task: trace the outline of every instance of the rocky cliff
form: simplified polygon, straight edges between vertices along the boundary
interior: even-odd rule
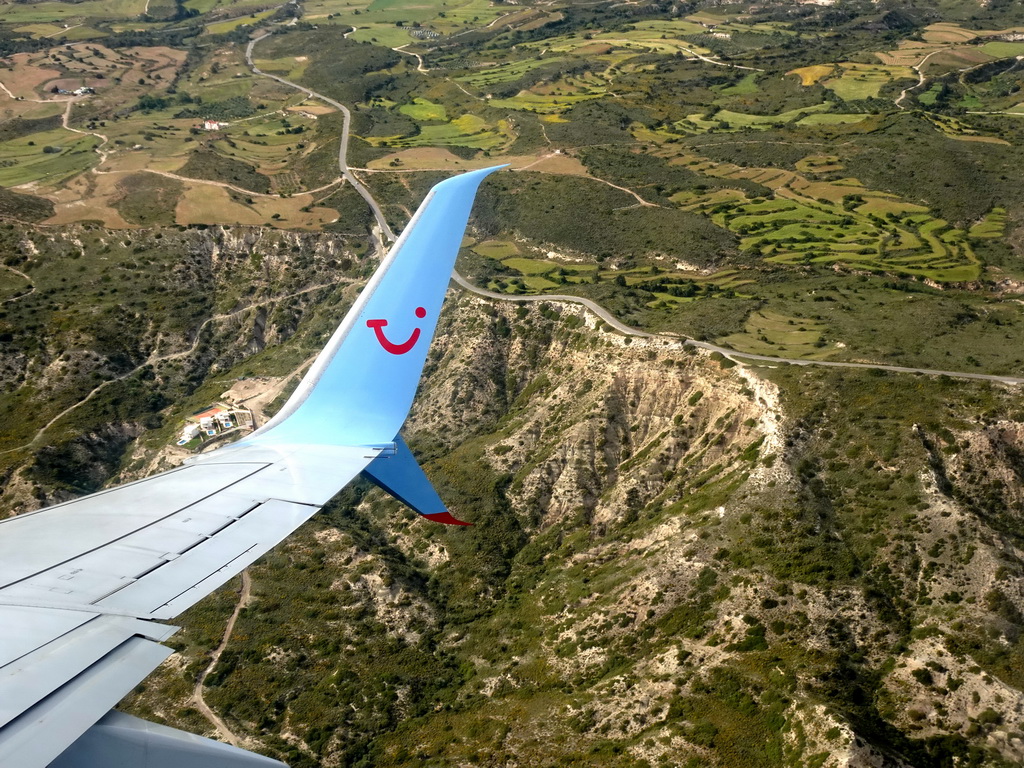
[[[242,735],[296,765],[538,765],[1012,765],[1022,760],[1021,540],[1010,519],[1019,502],[1020,398],[1016,392],[987,384],[810,369],[745,369],[666,340],[631,339],[597,330],[576,308],[552,304],[517,308],[462,296],[447,311],[408,430],[410,441],[455,513],[476,523],[470,530],[431,527],[376,491],[358,485],[252,570],[255,600],[243,613],[228,651],[210,678],[206,698]],[[185,618],[179,656],[131,705],[148,716],[202,727],[185,695],[233,600],[227,590]]]

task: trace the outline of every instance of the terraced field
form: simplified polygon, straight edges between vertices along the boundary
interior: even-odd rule
[[[741,248],[770,262],[793,265],[823,263],[841,264],[851,268],[896,272],[943,282],[976,280],[982,267],[970,244],[968,233],[930,215],[923,207],[889,194],[866,189],[858,180],[849,178],[833,182],[815,181],[796,173],[767,168],[748,168],[692,157],[675,161],[707,175],[755,181],[774,190],[774,198],[753,200],[737,191],[718,191],[712,194],[681,193],[672,199],[685,210],[703,213],[741,237]],[[830,157],[805,161],[804,167],[839,169]],[[979,232],[995,231],[1000,214],[993,212],[991,222]],[[973,237],[989,236],[971,231]]]
[[[830,112],[831,105],[826,103],[790,110],[776,114],[750,114],[727,109],[716,109],[709,112],[691,114],[671,125],[672,130],[681,134],[692,134],[725,131],[740,131],[746,129],[765,130],[789,124],[805,126],[857,123],[867,119],[868,115],[861,113]]]
[[[971,237],[982,239],[992,239],[1002,237],[1005,232],[1007,212],[1003,207],[995,207],[979,222],[970,228],[969,233]]]

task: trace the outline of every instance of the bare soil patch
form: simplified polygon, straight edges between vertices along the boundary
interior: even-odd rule
[[[528,162],[523,165],[530,165],[529,170],[553,174],[585,176],[589,175],[587,169],[576,157],[562,154],[554,154],[537,160],[525,158]],[[523,166],[514,161],[513,168],[517,169]]]
[[[104,79],[100,79],[84,77],[65,77],[45,82],[42,87],[44,92],[52,92],[52,88],[56,88],[68,91],[72,91],[81,87],[89,87],[95,89],[103,88],[108,82]]]
[[[368,167],[375,170],[418,170],[444,168],[449,167],[453,170],[471,167],[475,167],[468,161],[460,158],[444,148],[426,147],[417,147],[400,151],[372,161],[368,163]]]
[[[286,107],[286,111],[294,113],[303,113],[320,116],[321,115],[330,114],[336,111],[334,108],[326,105],[298,105]]]
[[[40,94],[35,90],[44,83],[55,78],[61,77],[62,73],[54,68],[34,66],[30,61],[29,54],[16,54],[9,58],[14,66],[9,70],[0,71],[0,80],[14,96],[25,98],[37,98]]]
[[[54,225],[62,225],[85,221],[101,221],[104,226],[117,229],[134,227],[111,204],[120,194],[117,185],[120,175],[102,175],[84,174],[72,179],[60,189],[47,196],[57,204],[55,214],[44,223]]]

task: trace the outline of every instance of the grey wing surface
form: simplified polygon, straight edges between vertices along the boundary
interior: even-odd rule
[[[379,448],[325,446],[270,449],[254,446],[212,455],[209,460],[65,504],[0,522],[0,656],[0,755],[4,766],[43,766],[51,762],[169,655],[171,650],[159,644],[177,629],[155,621],[175,616],[226,582],[306,521],[381,452]]]

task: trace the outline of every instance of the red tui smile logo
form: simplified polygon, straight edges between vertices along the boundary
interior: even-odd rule
[[[410,336],[405,342],[397,344],[388,340],[382,329],[388,325],[387,319],[372,319],[366,321],[366,325],[374,330],[377,340],[384,349],[388,352],[395,355],[401,355],[406,353],[412,349],[418,341],[421,332],[420,328],[415,328]],[[426,310],[422,307],[417,307],[414,314],[421,319],[426,316]]]

